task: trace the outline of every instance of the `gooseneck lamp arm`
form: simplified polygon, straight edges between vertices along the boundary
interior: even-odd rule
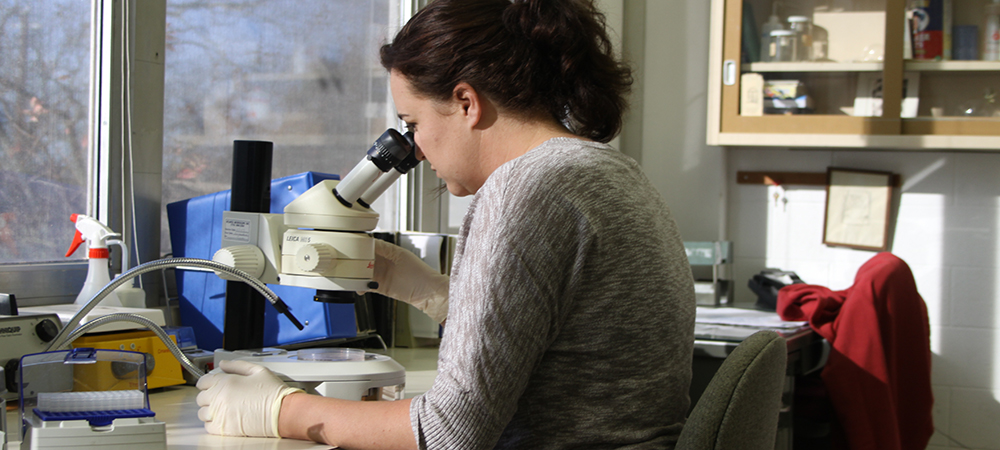
[[[144,273],[168,268],[183,267],[194,267],[205,268],[231,275],[244,281],[254,289],[262,294],[275,308],[279,312],[284,315],[300,330],[305,328],[294,316],[282,300],[262,282],[243,271],[218,262],[195,258],[167,258],[148,262],[135,267],[117,277],[95,294],[93,298],[75,314],[45,350],[49,351],[58,348],[68,342],[67,338],[81,322],[83,318],[111,292],[135,277]]]

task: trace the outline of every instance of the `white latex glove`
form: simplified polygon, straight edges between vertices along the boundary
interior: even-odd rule
[[[289,387],[267,368],[247,361],[235,360],[220,361],[219,367],[222,372],[212,372],[201,377],[195,386],[202,390],[195,399],[200,408],[198,412],[198,418],[205,423],[205,428],[208,433],[218,435],[266,437],[278,437],[278,418],[282,399],[288,395],[303,390]]]
[[[432,268],[411,251],[383,240],[375,239],[375,263],[373,279],[380,285],[375,292],[410,304],[427,314],[438,323],[443,323],[447,317],[449,277],[440,273]]]

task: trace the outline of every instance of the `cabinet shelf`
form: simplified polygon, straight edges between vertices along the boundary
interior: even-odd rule
[[[756,62],[744,66],[749,68],[749,72],[862,72],[875,72],[884,70],[881,62],[769,62]]]
[[[878,72],[883,70],[883,64],[879,62],[756,62],[743,65],[744,71],[763,73],[787,72],[794,73],[835,72]],[[904,70],[910,71],[931,72],[939,71],[948,72],[1000,71],[1000,61],[904,61]]]
[[[979,71],[1000,71],[1000,61],[904,61],[904,70],[928,72],[933,71],[940,71],[945,72],[952,71],[956,72]]]

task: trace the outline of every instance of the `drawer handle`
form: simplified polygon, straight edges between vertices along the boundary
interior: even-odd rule
[[[725,60],[723,64],[723,83],[728,86],[735,85],[736,81],[737,66],[735,60]]]

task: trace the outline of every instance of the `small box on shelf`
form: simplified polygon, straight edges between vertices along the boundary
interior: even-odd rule
[[[743,116],[760,116],[764,114],[763,98],[764,80],[762,75],[757,73],[746,73],[741,76],[740,114]]]
[[[798,80],[765,80],[764,85],[764,97],[775,99],[795,99],[806,95],[806,89],[804,84]]]
[[[913,58],[917,60],[951,60],[952,7],[951,0],[911,0],[911,23]]]

